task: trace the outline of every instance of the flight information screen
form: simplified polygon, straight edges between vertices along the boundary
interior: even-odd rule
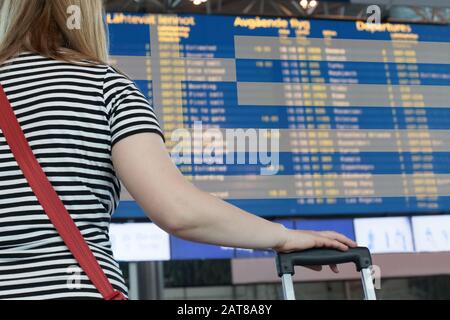
[[[165,133],[168,150],[184,175],[200,188],[255,214],[268,217],[287,216],[404,214],[450,212],[450,27],[437,25],[382,24],[376,25],[352,21],[309,20],[256,17],[185,15],[135,15],[116,13],[108,15],[112,63],[132,78],[153,104]],[[131,201],[124,206],[131,209],[132,200],[125,192],[122,199]]]

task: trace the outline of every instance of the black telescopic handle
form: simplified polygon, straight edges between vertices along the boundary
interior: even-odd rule
[[[277,259],[277,270],[280,277],[286,274],[294,275],[295,273],[294,266],[318,266],[349,263],[354,263],[358,272],[359,272],[363,269],[369,268],[372,264],[371,254],[368,248],[360,247],[356,248],[352,248],[345,252],[331,249],[312,249],[303,251],[284,254],[278,254]]]

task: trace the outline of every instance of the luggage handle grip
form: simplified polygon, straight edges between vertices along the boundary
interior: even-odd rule
[[[357,271],[360,272],[361,270],[369,268],[372,264],[371,254],[368,248],[362,247],[358,247],[356,248],[352,248],[347,251],[342,251],[331,249],[312,249],[298,252],[286,253],[280,253],[277,257],[277,269],[279,277],[287,274],[294,275],[295,273],[294,266],[310,266],[340,264],[353,262],[356,266]]]

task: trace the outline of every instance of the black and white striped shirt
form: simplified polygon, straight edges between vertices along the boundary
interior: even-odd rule
[[[152,132],[162,136],[162,132],[151,106],[133,82],[107,65],[72,64],[51,59],[32,53],[26,52],[0,65],[0,81],[11,103],[23,130],[39,162],[115,288],[126,294],[127,290],[120,269],[112,254],[108,233],[110,218],[117,206],[120,198],[120,185],[111,160],[112,146],[125,137],[142,132]],[[0,129],[0,299],[39,299],[102,298],[79,267],[41,207],[19,168]]]

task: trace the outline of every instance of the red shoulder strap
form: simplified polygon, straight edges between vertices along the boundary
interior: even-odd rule
[[[89,278],[105,300],[125,300],[124,294],[114,289],[99,264],[72,218],[54,189],[32,151],[3,89],[0,84],[0,126],[14,156],[35,195],[64,242]]]

